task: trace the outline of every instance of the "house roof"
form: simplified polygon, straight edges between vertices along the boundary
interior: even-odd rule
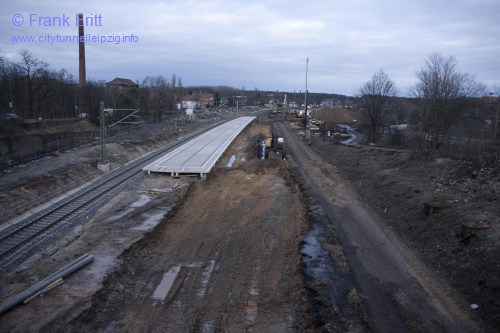
[[[214,99],[213,94],[205,93],[203,94],[197,94],[189,95],[181,97],[181,101],[194,101],[203,103],[212,102]]]
[[[201,94],[195,94],[194,96],[195,100],[199,101],[200,102],[212,102],[213,100],[213,94],[208,93],[205,93]]]
[[[121,78],[116,78],[111,81],[106,83],[107,86],[111,86],[128,87],[136,87],[139,85],[129,79]]]
[[[485,96],[481,99],[483,103],[490,104],[496,103],[500,101],[500,97],[498,96]]]
[[[180,99],[180,100],[185,102],[186,101],[195,101],[193,96],[189,95],[185,96],[182,96]]]

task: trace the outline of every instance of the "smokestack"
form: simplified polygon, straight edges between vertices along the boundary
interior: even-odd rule
[[[78,23],[79,45],[79,83],[81,87],[85,86],[86,82],[85,52],[84,33],[84,27],[83,14],[79,12],[78,17]]]

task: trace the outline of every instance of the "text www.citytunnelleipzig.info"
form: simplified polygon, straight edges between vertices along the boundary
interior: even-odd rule
[[[83,36],[73,35],[47,34],[43,34],[39,35],[11,35],[11,41],[14,43],[44,43],[48,44],[67,43],[84,43],[107,44],[137,43],[139,43],[139,37],[134,34],[125,35],[125,34],[118,35],[114,34],[106,35],[96,34],[98,35],[89,34],[81,35]]]

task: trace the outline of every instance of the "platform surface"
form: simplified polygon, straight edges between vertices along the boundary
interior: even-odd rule
[[[213,167],[220,157],[231,143],[238,135],[255,117],[239,117],[212,129],[198,136],[181,146],[173,150],[157,160],[142,169],[149,172],[159,172],[170,173],[173,175],[184,174],[199,174],[202,176],[210,172]]]

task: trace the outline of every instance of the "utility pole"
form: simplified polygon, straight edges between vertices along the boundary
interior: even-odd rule
[[[285,106],[284,110],[285,120],[287,120],[287,111],[288,105],[287,98],[287,94],[285,94],[284,101]]]
[[[307,56],[306,63],[306,79],[305,98],[305,108],[304,115],[305,127],[307,127],[308,120],[308,116],[307,112],[308,108],[308,64],[309,60]]]

